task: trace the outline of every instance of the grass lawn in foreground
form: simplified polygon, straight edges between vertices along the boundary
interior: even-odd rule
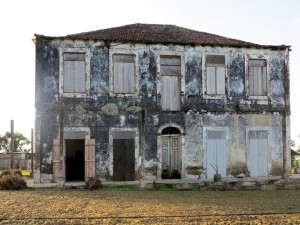
[[[0,191],[0,224],[114,224],[118,223],[133,224],[225,224],[300,224],[300,190],[266,191],[176,191],[142,191],[130,190],[126,191],[103,189],[92,191],[73,189],[28,189],[20,191]]]

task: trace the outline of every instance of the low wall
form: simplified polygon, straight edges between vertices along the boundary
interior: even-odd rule
[[[25,170],[30,170],[31,168],[31,160],[29,159],[25,159],[25,154],[15,154],[14,157],[14,166],[15,168],[19,168]],[[10,167],[11,158],[10,154],[0,154],[0,168],[1,170],[5,169],[9,169]]]

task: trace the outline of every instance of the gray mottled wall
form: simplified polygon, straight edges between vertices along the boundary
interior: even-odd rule
[[[144,157],[143,165],[147,174],[156,177],[157,149],[157,131],[160,126],[169,123],[175,123],[185,130],[186,151],[183,155],[183,170],[187,177],[192,166],[202,167],[203,160],[202,156],[203,148],[202,138],[203,126],[229,126],[231,134],[231,149],[228,173],[236,167],[242,168],[245,163],[245,127],[251,124],[259,126],[262,124],[266,113],[268,122],[266,126],[270,126],[272,140],[280,140],[271,146],[274,163],[280,161],[281,148],[280,142],[282,138],[280,113],[284,111],[284,51],[279,51],[252,49],[239,49],[223,47],[201,47],[165,45],[155,45],[108,43],[90,41],[52,40],[37,38],[36,45],[36,148],[37,155],[36,162],[36,171],[46,174],[52,174],[52,140],[59,138],[59,120],[60,110],[64,110],[64,127],[88,127],[90,131],[90,138],[96,139],[96,173],[102,177],[109,179],[111,171],[107,162],[111,153],[109,149],[109,129],[113,127],[117,128],[128,127],[137,128],[140,134],[144,134],[145,144],[139,136],[139,149],[137,149],[139,156]],[[158,104],[157,87],[158,57],[161,52],[182,52],[184,62],[184,103],[180,112],[173,113],[162,112]],[[88,97],[80,98],[61,97],[59,91],[59,54],[61,47],[68,48],[81,48],[90,50],[90,88]],[[132,51],[137,55],[138,69],[138,96],[129,96],[117,97],[109,94],[110,84],[109,80],[110,72],[109,58],[111,51],[125,51]],[[227,58],[228,83],[230,92],[227,99],[204,99],[202,89],[202,58],[204,52],[215,53],[225,53]],[[269,56],[270,80],[270,93],[268,101],[251,100],[245,96],[245,54],[264,54]],[[253,119],[251,115],[259,115],[261,119]],[[141,116],[144,109],[145,117]],[[140,133],[142,126],[144,131]]]

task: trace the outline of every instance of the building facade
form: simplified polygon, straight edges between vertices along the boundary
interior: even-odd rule
[[[85,179],[96,176],[103,180],[120,181],[170,179],[212,179],[216,171],[224,177],[235,177],[241,174],[251,177],[286,175],[290,168],[290,153],[288,144],[290,126],[289,121],[290,111],[289,88],[289,46],[278,46],[260,45],[170,25],[134,24],[119,27],[58,37],[35,35],[36,55],[36,114],[35,135],[36,145],[35,182],[65,182]]]

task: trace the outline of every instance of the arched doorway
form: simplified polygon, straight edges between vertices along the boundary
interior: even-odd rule
[[[160,169],[161,169],[157,175],[161,174],[161,178],[164,179],[180,179],[181,177],[182,152],[181,143],[181,128],[177,125],[175,126],[164,126],[159,129],[159,133],[160,135],[158,141],[158,146],[160,146],[158,150],[160,154]]]

